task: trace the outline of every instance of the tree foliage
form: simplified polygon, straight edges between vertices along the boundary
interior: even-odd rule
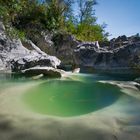
[[[60,30],[75,35],[78,39],[86,41],[105,40],[107,36],[103,26],[96,23],[95,11],[94,7],[97,3],[96,0],[43,0],[0,0],[0,17],[10,29],[9,31],[13,31],[13,35],[16,32],[29,38],[33,35],[37,37],[39,37],[40,34],[42,30],[56,31]],[[78,9],[80,10],[77,12],[77,8]],[[13,29],[11,30],[11,26]],[[79,14],[74,13],[76,12]]]
[[[86,0],[88,1],[82,0],[77,0],[79,8],[79,16],[81,25],[83,23],[89,24],[90,25],[95,23],[96,21],[95,13],[94,6],[95,5],[97,4],[96,0]]]

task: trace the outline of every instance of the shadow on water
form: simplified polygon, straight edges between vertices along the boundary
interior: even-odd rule
[[[33,89],[28,90],[28,91],[23,97],[24,102],[34,111],[43,114],[58,116],[67,117],[72,116],[76,116],[85,114],[101,109],[110,105],[117,101],[118,99],[122,94],[122,93],[118,87],[113,85],[95,82],[89,83],[88,84],[81,82],[77,81],[57,80],[51,80],[42,84],[41,84]]]

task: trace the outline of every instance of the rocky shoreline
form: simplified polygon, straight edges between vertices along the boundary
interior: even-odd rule
[[[103,47],[94,46],[89,44],[88,47],[86,43],[81,45],[77,48],[75,52],[77,57],[77,64],[81,65],[82,66],[92,67],[93,69],[98,70],[115,73],[124,73],[128,74],[131,73],[135,73],[139,74],[140,72],[140,38],[137,38],[137,41],[136,38],[137,37],[129,38],[125,37],[126,38],[126,40],[124,38],[123,40],[124,36],[123,36],[111,41],[111,46]],[[114,47],[117,43],[121,45],[122,46]],[[118,40],[119,38],[119,41],[115,41]]]
[[[36,46],[31,40],[27,40],[22,42],[18,39],[12,39],[7,36],[4,25],[0,21],[0,71],[21,72],[22,70],[29,69],[33,67],[50,67],[56,71],[57,67],[64,68],[68,64],[73,66],[73,68],[82,67],[88,67],[94,70],[109,73],[121,73],[128,74],[132,73],[140,75],[140,37],[136,36],[129,37],[123,36],[113,39],[106,43],[97,42],[83,42],[76,40],[73,36],[66,34],[68,35],[59,34],[61,35],[44,35],[44,40],[43,38],[37,41]],[[42,44],[44,48],[45,46],[46,51],[44,52],[40,49]]]
[[[6,35],[4,26],[1,22],[0,25],[0,70],[2,71],[17,72],[21,72],[21,71],[32,67],[39,66],[41,67],[44,66],[55,68],[59,65],[61,61],[57,58],[55,56],[51,56],[43,52],[34,44],[30,41],[27,41],[28,43],[32,48],[32,50],[29,50],[23,46],[21,41],[18,39],[11,39]]]

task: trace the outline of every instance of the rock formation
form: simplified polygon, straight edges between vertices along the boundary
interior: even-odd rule
[[[61,66],[72,65],[76,62],[73,61],[75,60],[74,57],[75,57],[74,54],[74,50],[76,47],[80,42],[81,41],[76,40],[75,37],[67,33],[55,33],[43,32],[42,35],[42,37],[37,40],[36,39],[36,44],[40,49],[41,47],[41,50],[50,55],[54,55],[55,56],[61,60]],[[23,43],[28,48],[30,48],[27,44]]]
[[[110,46],[106,47],[99,47],[93,44],[86,43],[82,44],[82,43],[77,46],[77,49],[75,49],[76,63],[78,65],[84,67],[91,67],[96,70],[102,70],[107,72],[120,73],[124,73],[135,72],[140,73],[140,37],[136,37],[134,36],[127,38],[126,36],[122,36],[112,40],[110,42]]]
[[[61,61],[54,56],[47,55],[47,54],[43,52],[34,44],[30,41],[27,41],[27,42],[32,48],[32,50],[29,50],[23,46],[20,40],[14,39],[10,39],[6,34],[4,26],[0,21],[0,70],[7,71],[5,70],[9,70],[13,72],[18,72],[22,70],[30,68],[36,66],[47,66],[55,68],[59,65]]]
[[[61,33],[56,33],[54,34],[46,32],[42,33],[42,38],[36,41],[36,46],[31,40],[27,40],[21,43],[21,40],[11,39],[6,35],[4,26],[0,21],[0,70],[10,70],[16,72],[38,66],[45,67],[51,67],[55,68],[60,65],[60,60],[62,61],[60,69],[70,64],[76,67],[74,68],[81,67],[89,67],[94,70],[98,70],[106,72],[120,73],[124,73],[126,74],[131,72],[140,74],[140,36],[134,36],[128,37],[124,36],[120,36],[109,41],[105,42],[83,42],[75,39],[72,35]],[[43,51],[48,51],[49,55]]]
[[[136,36],[127,37],[124,35],[117,38],[115,38],[109,41],[101,42],[98,43],[98,41],[94,42],[83,42],[75,39],[72,35],[61,33],[57,33],[53,35],[52,34],[48,35],[44,35],[44,39],[40,39],[37,44],[42,49],[41,43],[42,45],[46,47],[46,51],[52,55],[56,56],[62,61],[60,69],[61,68],[67,68],[64,66],[69,65],[73,65],[75,69],[75,67],[89,67],[94,70],[100,70],[106,72],[120,73],[125,72],[138,72],[139,74],[140,63],[139,65],[140,55],[140,37]]]

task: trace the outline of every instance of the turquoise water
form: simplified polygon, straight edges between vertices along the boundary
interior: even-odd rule
[[[1,74],[0,79],[0,139],[9,140],[7,139],[17,140],[22,139],[35,140],[49,140],[47,139],[63,140],[67,139],[74,140],[80,139],[81,140],[106,139],[104,140],[115,139],[131,139],[139,140],[140,136],[140,94],[139,90],[135,88],[132,84],[129,84],[128,80],[132,81],[132,77],[116,76],[109,75],[89,74],[74,74],[68,78],[56,79],[48,79],[44,78],[42,79],[34,80],[30,77],[23,77],[16,75]],[[117,87],[118,83],[126,85],[124,87]],[[111,79],[112,84],[108,84]],[[105,83],[101,83],[102,79]],[[119,81],[117,84],[116,81]]]
[[[119,76],[102,75],[96,74],[81,74],[73,75],[68,78],[64,79],[45,79],[47,78],[36,80],[32,80],[32,78],[28,78],[19,76],[20,75],[1,74],[0,77],[0,92],[4,89],[5,89],[11,86],[12,87],[24,85],[24,84],[29,83],[36,82],[37,84],[34,88],[30,88],[23,94],[21,102],[23,102],[30,110],[31,111],[42,114],[47,115],[65,117],[67,117],[83,115],[97,111],[106,107],[110,106],[116,102],[117,101],[118,101],[121,96],[124,95],[119,87],[116,86],[111,84],[105,83],[100,83],[101,80],[108,81],[112,80],[127,81],[128,77],[127,78]]]
[[[57,80],[59,79],[54,80],[50,80],[46,81],[32,89],[29,90],[24,94],[23,99],[25,103],[29,106],[29,108],[36,112],[43,114],[58,116],[61,116],[65,117],[82,115],[93,112],[108,106],[114,103],[122,94],[122,93],[118,87],[110,84],[99,83],[97,80],[91,80],[97,76],[87,75],[77,75],[73,76],[76,79],[72,80]]]

